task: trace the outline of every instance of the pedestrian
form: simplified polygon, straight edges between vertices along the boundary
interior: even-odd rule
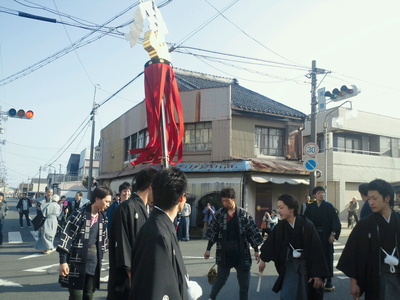
[[[354,299],[359,299],[364,294],[364,300],[370,300],[378,299],[383,300],[390,300],[399,299],[400,291],[400,267],[399,262],[400,256],[399,252],[400,232],[400,216],[393,211],[394,199],[394,191],[391,184],[381,179],[375,179],[369,183],[367,187],[369,203],[373,213],[360,220],[352,231],[349,237],[338,263],[337,268],[350,278],[350,292]]]
[[[157,172],[153,180],[152,185],[154,207],[149,218],[141,228],[133,246],[131,286],[129,300],[160,300],[158,299],[184,300],[188,300],[188,275],[184,264],[175,229],[173,222],[178,212],[182,211],[184,205],[186,201],[187,179],[183,172],[174,167]]]
[[[68,202],[66,196],[61,196],[61,197],[58,203],[59,204],[61,209],[61,213],[58,218],[58,223],[57,234],[59,234],[63,231],[62,230],[66,223],[66,210],[68,206]]]
[[[397,191],[395,195],[395,201],[394,210],[398,213],[400,213],[400,191]]]
[[[267,222],[267,234],[269,235],[272,231],[278,222],[278,218],[277,216],[278,214],[276,209],[272,209],[270,214],[268,214]]]
[[[38,239],[35,244],[35,249],[43,252],[43,254],[50,254],[54,247],[54,239],[56,235],[57,231],[58,223],[58,218],[61,213],[61,208],[58,203],[60,197],[56,194],[51,196],[51,203],[46,203],[41,205],[41,211],[45,220],[44,224],[39,228],[38,233]]]
[[[128,200],[131,195],[132,189],[131,184],[128,182],[123,182],[119,187],[119,200],[113,201],[109,208],[107,209],[106,214],[108,221],[108,228],[109,234],[110,236],[111,224],[113,215],[116,207],[121,203],[127,200]]]
[[[190,233],[189,235],[190,227],[190,219],[191,209],[191,205],[187,203],[185,203],[184,207],[181,213],[180,218],[177,235],[178,235],[178,240],[181,241],[189,241],[190,239]]]
[[[236,204],[236,194],[234,188],[228,187],[222,189],[220,193],[223,205],[223,207],[216,212],[207,230],[205,235],[208,240],[207,249],[204,254],[204,259],[209,259],[212,246],[217,243],[216,252],[217,276],[210,293],[209,299],[215,300],[218,294],[227,281],[232,267],[236,269],[239,286],[239,300],[247,300],[250,281],[250,270],[252,262],[249,246],[249,243],[254,250],[255,259],[259,262],[259,245],[262,245],[263,239],[258,228],[250,214]]]
[[[60,263],[59,270],[59,281],[62,287],[68,288],[69,292],[69,299],[80,300],[92,300],[95,289],[100,287],[100,277],[101,265],[104,254],[108,251],[107,219],[104,212],[110,204],[112,197],[112,190],[104,186],[98,186],[92,192],[90,203],[85,204],[80,210],[74,211],[67,221],[67,223],[61,235],[59,244],[57,248]]]
[[[79,191],[77,192],[76,192],[75,196],[73,199],[69,200],[68,206],[66,210],[67,212],[67,218],[76,211],[80,209],[83,205],[84,204],[82,201],[83,193]]]
[[[36,205],[37,211],[40,211],[42,206],[47,203],[50,203],[51,201],[51,196],[52,196],[54,191],[53,190],[52,188],[47,188],[44,196],[40,197],[37,199],[36,200]]]
[[[31,228],[31,223],[29,215],[30,211],[30,207],[32,207],[32,204],[29,198],[26,197],[26,193],[23,193],[21,198],[19,200],[16,207],[19,213],[19,217],[20,227],[23,228],[23,217],[25,216],[26,221],[28,229],[29,228]]]
[[[368,197],[368,190],[367,192],[368,183],[361,183],[358,188],[360,195],[364,203],[361,209],[360,214],[360,219],[362,219],[371,214],[373,213],[369,204]]]
[[[148,219],[149,213],[148,204],[152,201],[153,197],[152,192],[152,182],[157,170],[149,167],[138,172],[135,177],[134,192],[130,198],[117,206],[113,215],[112,222],[109,234],[109,272],[107,300],[111,300],[128,299],[129,295],[131,272],[132,247],[135,241],[140,229]],[[121,191],[121,200],[123,196]]]
[[[2,231],[3,227],[3,223],[8,211],[8,206],[7,201],[4,200],[4,193],[0,192],[0,247],[3,247],[3,235]]]
[[[282,194],[277,200],[278,212],[282,221],[277,224],[264,243],[261,248],[259,271],[262,273],[265,268],[265,262],[273,261],[279,276],[272,289],[276,293],[280,292],[280,299],[285,300],[297,299],[298,300],[315,300],[323,299],[323,278],[328,277],[329,272],[323,252],[322,245],[317,232],[313,224],[305,217],[298,214],[299,204],[297,200],[292,196],[288,194]]]
[[[325,190],[322,186],[318,186],[313,189],[313,195],[316,201],[308,205],[305,215],[315,226],[322,244],[330,275],[326,278],[325,289],[327,291],[333,291],[335,287],[332,285],[333,269],[333,255],[334,251],[333,244],[335,240],[338,240],[341,230],[341,224],[338,216],[336,210],[333,205],[325,200]]]
[[[304,215],[305,212],[309,203],[311,203],[311,197],[308,195],[306,195],[304,199],[304,202],[300,203],[299,213],[300,215]]]
[[[204,215],[203,222],[203,230],[202,235],[204,238],[204,236],[211,221],[216,211],[215,207],[213,206],[209,203],[208,202],[206,206],[202,211]]]
[[[354,222],[357,223],[358,221],[358,216],[357,214],[359,209],[359,205],[356,198],[354,196],[351,201],[346,205],[346,208],[348,212],[348,227],[349,229],[352,224],[352,218],[354,218]]]

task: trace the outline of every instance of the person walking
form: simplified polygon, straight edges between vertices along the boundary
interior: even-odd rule
[[[180,241],[189,241],[190,239],[190,233],[189,235],[190,227],[190,219],[191,209],[191,205],[187,203],[185,203],[184,207],[180,215],[180,219],[177,233],[179,242]]]
[[[180,300],[187,300],[189,292],[188,277],[173,222],[178,212],[182,211],[184,205],[186,201],[187,178],[184,173],[175,167],[174,167],[157,172],[152,183],[152,187],[154,202],[154,207],[148,219],[140,230],[133,246],[131,272],[132,270],[131,285],[129,300],[159,300],[163,299]]]
[[[323,252],[322,245],[317,232],[312,222],[302,215],[299,215],[299,203],[292,195],[286,194],[281,194],[277,200],[278,211],[282,221],[277,224],[264,243],[261,248],[259,271],[262,273],[265,268],[265,262],[273,261],[279,276],[272,289],[275,293],[280,292],[280,299],[285,300],[297,299],[298,300],[319,300],[323,299],[323,278],[330,277],[329,272]]]
[[[28,229],[29,228],[31,228],[31,222],[29,216],[30,211],[30,207],[32,207],[32,204],[30,200],[26,197],[26,193],[23,193],[21,198],[19,200],[16,207],[19,213],[19,217],[20,227],[23,228],[23,217],[25,216],[26,221]]]
[[[358,188],[358,190],[362,199],[364,203],[361,209],[360,214],[360,219],[362,219],[373,213],[372,212],[371,207],[370,207],[368,199],[368,192],[367,187],[368,189],[368,183],[361,183]]]
[[[130,198],[117,206],[113,215],[112,221],[109,234],[109,276],[107,289],[108,291],[107,300],[111,300],[128,299],[130,288],[132,253],[132,247],[136,239],[140,229],[145,223],[149,216],[149,204],[153,202],[152,186],[152,182],[157,170],[153,168],[149,167],[138,172],[135,176],[134,192]],[[121,200],[123,196],[121,193]]]
[[[119,205],[130,198],[132,190],[131,184],[128,182],[123,182],[119,187],[119,200],[117,200],[113,201],[109,208],[107,209],[106,214],[108,221],[108,228],[109,234],[110,236],[111,228],[112,218],[116,208]]]
[[[315,226],[321,241],[329,270],[331,276],[327,277],[324,289],[327,291],[333,291],[335,287],[332,285],[333,269],[333,255],[334,251],[333,244],[335,240],[338,240],[341,230],[341,224],[338,216],[336,210],[333,205],[325,200],[325,190],[322,186],[318,186],[313,189],[313,195],[316,201],[308,205],[305,215]]]
[[[92,192],[90,203],[85,204],[80,210],[74,211],[68,219],[60,238],[57,248],[60,263],[59,270],[59,281],[62,287],[68,288],[69,294],[69,299],[80,300],[92,300],[95,289],[100,287],[100,274],[103,256],[108,250],[108,244],[107,221],[104,211],[110,206],[113,192],[110,188],[103,186],[98,186]]]
[[[239,286],[239,300],[247,300],[250,281],[250,270],[252,262],[249,246],[249,243],[254,250],[255,259],[259,262],[259,245],[262,245],[263,239],[258,228],[250,214],[236,204],[236,194],[234,188],[228,187],[222,189],[220,193],[223,205],[223,207],[216,212],[206,232],[205,236],[208,240],[207,248],[204,254],[204,259],[209,259],[212,246],[217,242],[216,257],[216,264],[218,265],[217,276],[210,293],[209,299],[215,300],[218,294],[226,282],[229,276],[231,268],[236,269]]]
[[[348,212],[348,227],[349,229],[352,224],[352,218],[354,218],[354,222],[357,223],[358,221],[358,216],[357,214],[359,209],[359,205],[356,198],[354,196],[351,201],[346,205],[346,208]]]
[[[46,189],[45,195],[36,199],[36,205],[37,211],[40,211],[42,206],[47,203],[50,203],[51,201],[51,196],[52,196],[54,191],[53,190],[52,188],[47,188],[49,189]]]
[[[365,300],[395,300],[399,299],[400,291],[400,266],[399,262],[400,256],[399,250],[400,242],[400,216],[393,211],[394,199],[394,191],[392,185],[386,181],[381,179],[375,179],[368,184],[367,188],[368,200],[373,213],[360,220],[352,231],[343,250],[338,263],[337,268],[350,278],[350,292],[354,299],[360,299],[363,294]]]
[[[67,216],[67,218],[74,212],[78,210],[82,207],[84,203],[82,201],[83,193],[79,191],[76,193],[74,198],[68,201],[68,206],[66,210]]]
[[[204,215],[203,222],[203,230],[202,234],[204,238],[204,236],[211,221],[216,211],[215,207],[213,206],[209,203],[208,202],[206,206],[202,211]]]
[[[8,211],[8,206],[7,201],[4,200],[4,193],[0,192],[0,247],[3,247],[3,235],[2,231],[3,227],[3,223]]]
[[[41,206],[41,211],[43,215],[46,219],[42,227],[39,228],[38,233],[38,239],[35,244],[35,249],[43,252],[43,254],[50,254],[54,247],[54,239],[56,235],[57,231],[58,223],[58,218],[61,213],[61,208],[58,202],[60,198],[57,194],[51,196],[51,202],[45,204]]]

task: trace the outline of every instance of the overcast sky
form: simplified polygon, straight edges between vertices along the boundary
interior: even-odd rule
[[[398,16],[400,4],[397,0],[368,1],[320,0],[172,0],[160,9],[168,28],[167,42],[180,47],[170,55],[174,67],[230,78],[237,78],[241,85],[305,113],[310,114],[310,82],[308,76],[312,60],[316,60],[317,67],[332,71],[326,77],[318,74],[318,85],[329,90],[344,84],[355,84],[363,92],[352,99],[354,109],[398,118],[400,89],[398,84],[400,20]],[[50,164],[64,172],[71,153],[79,153],[90,144],[91,126],[80,126],[87,123],[93,102],[101,103],[140,73],[149,56],[140,43],[132,48],[121,34],[130,31],[126,25],[133,17],[136,6],[119,16],[127,7],[136,5],[139,1],[115,0],[68,0],[45,0],[36,2],[3,0],[0,5],[0,104],[3,112],[11,108],[32,110],[36,113],[33,120],[8,119],[0,122],[5,131],[0,140],[6,140],[5,145],[0,145],[0,173],[5,167],[9,185],[13,186],[38,176],[39,167]],[[99,142],[99,131],[143,99],[143,76],[99,108],[96,125],[96,144]],[[84,27],[107,24],[102,33],[74,26],[39,21],[15,16],[16,11],[33,14]],[[67,53],[72,44],[80,47]],[[214,52],[236,55],[234,56],[218,55]],[[157,5],[167,2],[156,0]],[[112,29],[121,25],[117,32]],[[339,104],[331,103],[328,108]],[[243,59],[238,56],[257,59]],[[42,179],[48,172],[42,172]],[[106,34],[111,31],[118,34]]]

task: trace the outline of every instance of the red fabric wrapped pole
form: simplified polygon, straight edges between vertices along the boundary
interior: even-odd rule
[[[182,159],[183,149],[184,121],[179,92],[174,72],[168,61],[161,62],[157,61],[155,62],[151,61],[146,65],[144,73],[145,75],[145,93],[146,109],[149,137],[149,141],[145,148],[128,150],[130,154],[138,154],[138,158],[130,164],[136,165],[141,163],[160,164],[164,156],[167,156],[168,164],[178,164]],[[168,153],[163,153],[163,146],[162,141],[163,129],[165,130]],[[161,126],[161,106],[164,105],[165,119],[165,127]],[[178,158],[174,161],[176,154]]]

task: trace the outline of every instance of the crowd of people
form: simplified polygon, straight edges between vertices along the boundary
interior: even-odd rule
[[[161,171],[148,167],[138,172],[133,183],[124,182],[119,186],[118,197],[113,197],[113,191],[107,186],[98,186],[92,191],[91,199],[84,201],[81,192],[77,192],[74,199],[61,198],[49,188],[43,197],[36,200],[37,213],[45,219],[38,231],[38,239],[34,247],[46,255],[53,250],[56,233],[60,235],[56,249],[59,254],[59,281],[62,286],[68,288],[70,299],[93,299],[94,291],[100,287],[100,275],[102,260],[107,251],[109,259],[108,299],[198,299],[202,293],[201,286],[190,280],[182,256],[178,241],[189,241],[189,230],[191,207],[187,201],[187,179],[184,173],[175,167]],[[215,300],[226,283],[232,268],[236,269],[240,300],[248,300],[252,260],[251,247],[260,273],[264,272],[268,262],[274,262],[278,277],[271,290],[280,294],[280,299],[321,300],[324,296],[324,292],[336,290],[332,283],[334,264],[333,242],[339,239],[342,229],[337,210],[333,205],[325,200],[325,188],[318,186],[303,201],[299,201],[291,194],[282,194],[277,198],[276,209],[267,210],[264,214],[260,230],[251,215],[238,205],[235,189],[225,186],[220,192],[222,207],[217,209],[208,202],[202,210],[204,216],[203,238],[208,241],[203,259],[210,259],[212,247],[216,244],[215,257],[218,272],[207,299]],[[349,223],[355,221],[356,225],[352,230],[336,268],[340,270],[350,278],[350,292],[355,300],[365,294],[365,299],[397,299],[400,289],[400,273],[398,240],[400,242],[400,216],[397,212],[400,201],[400,191],[395,194],[391,184],[381,179],[359,185],[359,193],[364,202],[358,219],[359,205],[355,196],[346,206]],[[32,204],[24,193],[17,203],[21,228],[25,217],[27,227],[31,226],[29,212]],[[3,242],[2,225],[9,206],[0,192],[0,248]]]

